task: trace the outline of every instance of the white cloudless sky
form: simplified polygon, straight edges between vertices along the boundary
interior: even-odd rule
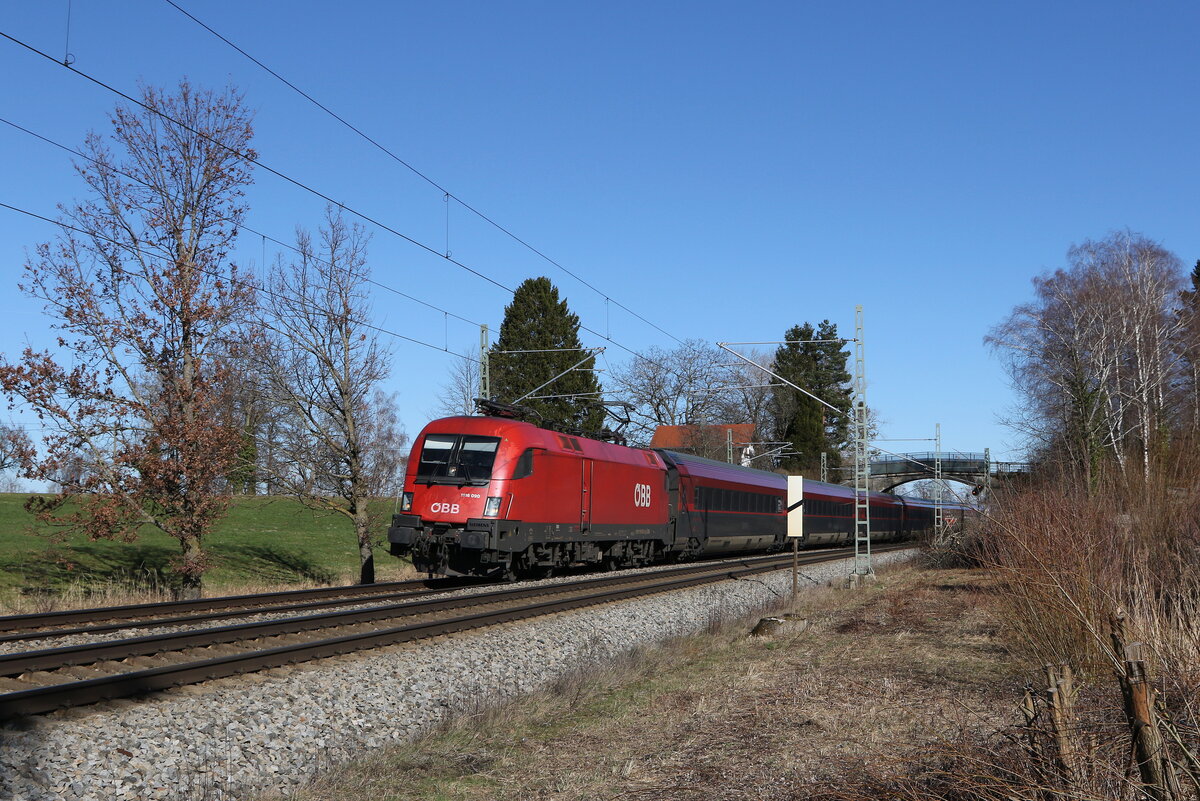
[[[1062,265],[1069,245],[1127,227],[1158,241],[1192,265],[1200,254],[1197,208],[1200,79],[1194,57],[1200,7],[1185,3],[747,3],[353,2],[177,0],[178,4],[364,131],[404,160],[598,289],[592,290],[451,202],[438,190],[334,121],[162,0],[49,0],[2,6],[0,31],[60,60],[69,52],[75,69],[132,95],[140,84],[237,85],[254,111],[261,162],[507,285],[548,275],[589,329],[584,344],[608,346],[600,366],[616,366],[636,351],[689,338],[728,342],[778,340],[790,325],[829,318],[851,336],[856,303],[865,306],[868,395],[890,437],[930,437],[940,421],[946,449],[991,450],[997,459],[1020,459],[1021,441],[998,422],[1015,403],[998,360],[982,343],[986,332],[1031,295],[1030,278]],[[4,38],[0,43],[0,118],[76,148],[88,130],[105,132],[114,94]],[[390,385],[410,434],[427,422],[456,352],[478,347],[479,329],[382,290],[371,292],[375,323],[433,347],[396,339]],[[496,331],[510,296],[505,291],[385,231],[371,227],[374,278]],[[48,216],[84,192],[66,153],[0,123],[0,202]],[[0,208],[0,350],[11,358],[24,346],[50,347],[53,333],[38,304],[16,290],[28,249],[56,234],[51,226]],[[249,225],[280,240],[319,224],[324,201],[261,170],[249,194]],[[254,270],[275,259],[278,247],[246,233],[236,259]],[[666,334],[619,309],[615,300],[650,320]]]

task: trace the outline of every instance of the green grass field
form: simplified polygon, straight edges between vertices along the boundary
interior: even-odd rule
[[[341,516],[313,514],[292,499],[257,497],[237,498],[229,512],[205,542],[214,564],[205,577],[206,594],[290,584],[349,583],[358,579],[358,550],[350,520]],[[58,595],[68,591],[84,595],[102,590],[115,595],[122,587],[134,591],[166,591],[172,583],[171,560],[180,551],[176,541],[156,530],[145,529],[135,542],[89,541],[80,536],[56,543],[49,528],[39,527],[23,507],[29,494],[0,494],[0,596]],[[408,562],[389,556],[383,547],[376,550],[377,579],[386,580],[412,573]],[[392,509],[392,500],[380,501],[379,520],[386,521]],[[379,537],[382,542],[385,522],[379,526]]]

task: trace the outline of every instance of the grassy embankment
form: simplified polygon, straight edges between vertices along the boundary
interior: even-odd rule
[[[55,543],[51,530],[37,525],[23,507],[28,494],[0,494],[0,606],[25,609],[40,599],[76,600],[152,597],[170,591],[172,558],[179,552],[176,541],[158,531],[146,530],[135,542],[89,541],[79,536]],[[358,553],[351,523],[341,516],[315,515],[291,499],[256,497],[239,498],[206,541],[214,565],[205,578],[207,594],[260,590],[279,586],[347,583],[357,579]],[[377,579],[384,580],[412,576],[409,564],[380,551],[376,555]],[[391,500],[381,500],[381,521],[391,510]]]

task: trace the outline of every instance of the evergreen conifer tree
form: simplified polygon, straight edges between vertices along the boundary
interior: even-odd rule
[[[816,388],[812,392],[841,411],[836,413],[826,407],[821,407],[823,418],[824,448],[829,454],[829,466],[840,467],[842,463],[841,454],[850,448],[851,424],[850,412],[852,399],[851,376],[847,368],[850,352],[839,339],[837,326],[828,320],[824,320],[817,326],[815,350],[816,372],[814,382]]]
[[[835,468],[841,465],[840,454],[849,441],[849,421],[845,413],[839,414],[792,388],[786,386],[775,389],[771,404],[776,440],[789,442],[797,455],[781,460],[780,466],[790,472],[814,475],[819,467],[822,452],[827,452],[829,466]],[[774,361],[776,373],[846,413],[850,407],[849,373],[845,370],[849,353],[838,340],[836,325],[824,320],[815,328],[809,323],[792,327],[785,334],[786,343],[777,348]]]
[[[1182,324],[1179,336],[1179,349],[1183,360],[1180,385],[1182,391],[1183,411],[1182,417],[1185,426],[1193,436],[1200,435],[1200,260],[1198,260],[1190,274],[1190,288],[1180,291],[1180,313]]]
[[[1190,279],[1191,289],[1181,291],[1180,296],[1183,303],[1186,308],[1193,311],[1200,310],[1200,260],[1197,261],[1189,276]]]
[[[493,400],[510,403],[535,390],[535,395],[574,396],[549,399],[524,399],[520,405],[532,408],[541,418],[538,424],[559,431],[575,430],[590,434],[599,433],[604,421],[604,409],[598,405],[600,385],[593,368],[595,359],[590,358],[541,389],[537,388],[580,361],[585,355],[578,335],[579,319],[559,297],[558,291],[547,277],[526,279],[517,289],[512,301],[506,308],[498,340],[489,355],[490,384]],[[510,351],[539,351],[514,354]]]

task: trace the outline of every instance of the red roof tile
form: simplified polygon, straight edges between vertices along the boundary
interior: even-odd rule
[[[723,424],[708,426],[658,426],[649,447],[656,448],[677,449],[690,447],[698,439],[706,435],[717,434],[720,441],[725,441],[727,437],[726,430],[732,430],[734,445],[743,445],[754,440],[755,426],[752,422],[743,424]]]

